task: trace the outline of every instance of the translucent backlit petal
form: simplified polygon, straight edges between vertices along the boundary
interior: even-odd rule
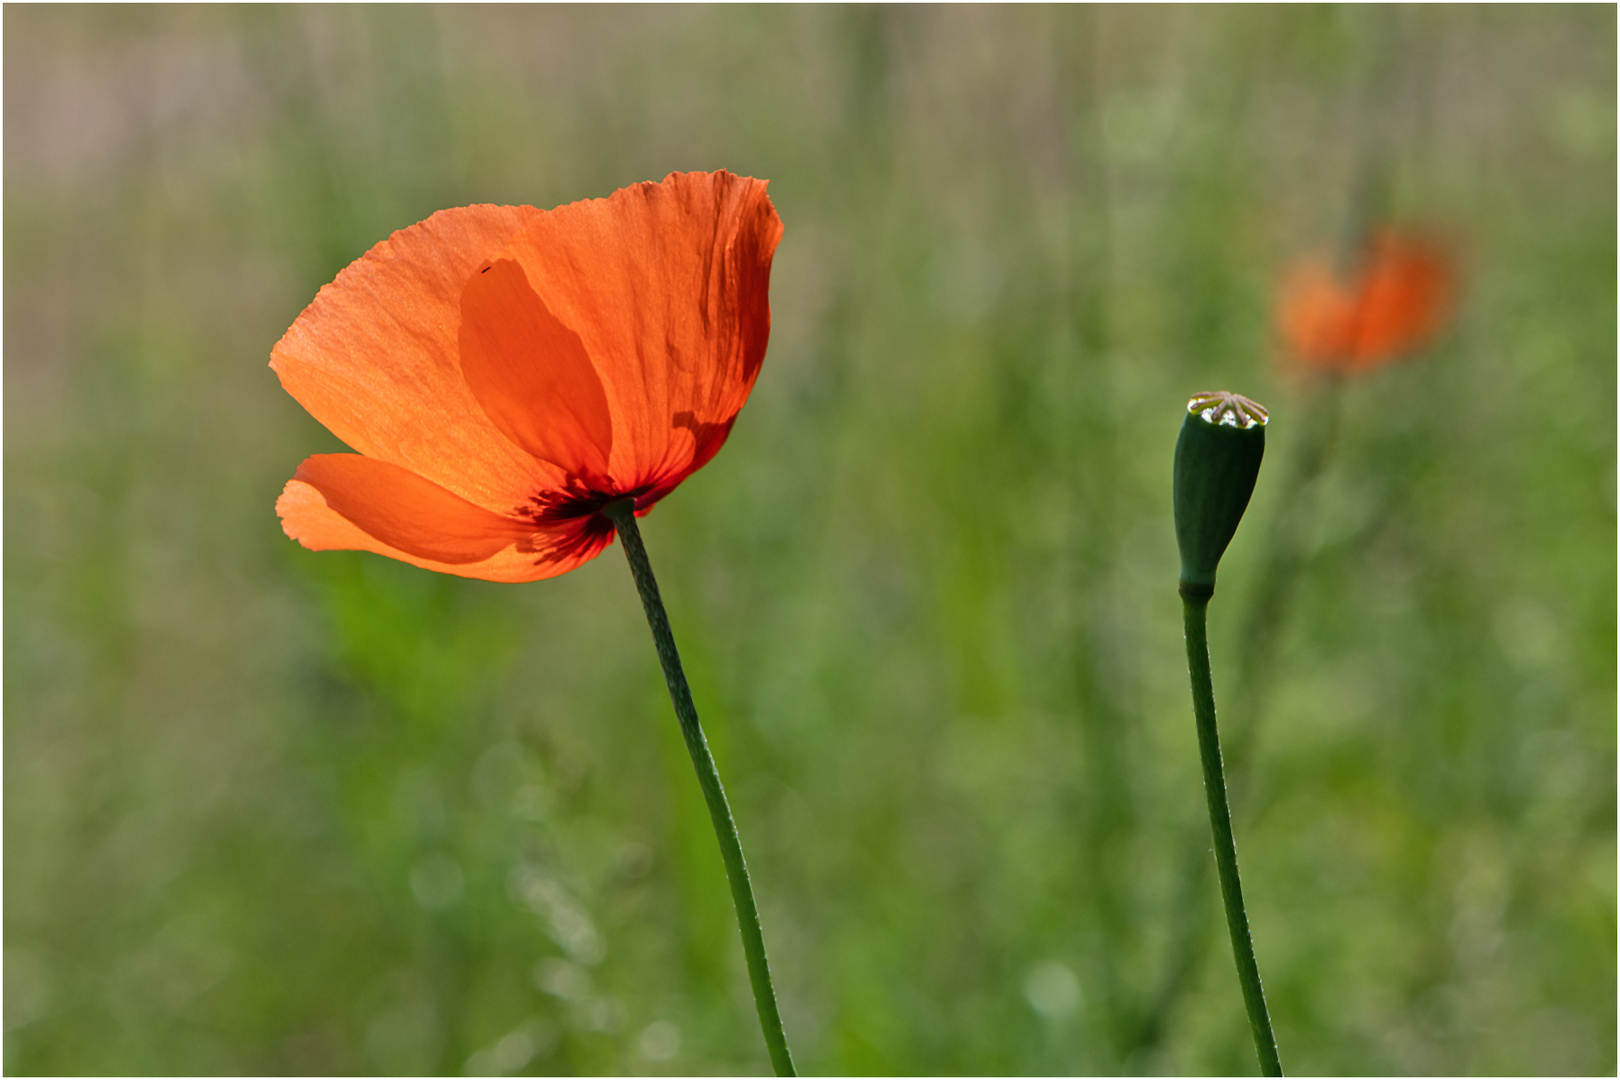
[[[355,455],[318,455],[305,461],[275,505],[286,534],[311,550],[366,550],[434,571],[500,582],[532,581],[565,573],[600,553],[611,539],[611,531],[590,533],[588,521],[574,521],[542,533],[529,524],[489,513],[397,467]]]
[[[554,463],[571,474],[589,478],[606,477],[613,428],[602,384],[577,334],[560,323],[531,288],[519,263],[503,258],[483,266],[466,284],[461,305],[460,364],[467,384],[489,418],[502,433],[539,459]]]
[[[290,393],[360,455],[320,455],[305,462],[278,502],[285,530],[307,547],[365,549],[438,571],[502,581],[530,580],[561,573],[595,556],[611,542],[614,530],[599,508],[615,498],[633,494],[642,514],[722,446],[757,376],[769,336],[768,286],[771,261],[783,229],[760,181],[723,174],[681,174],[553,211],[485,206],[445,211],[380,243],[323,290],[273,350],[272,366]]]
[[[546,307],[565,325],[577,332],[603,383],[612,413],[614,441],[610,462],[611,476],[625,486],[681,478],[691,472],[699,451],[698,432],[728,425],[746,400],[761,365],[769,334],[768,284],[772,257],[783,230],[762,181],[721,173],[672,174],[664,181],[627,187],[607,199],[575,203],[541,215],[513,239],[502,255],[516,260]],[[718,445],[702,447],[710,457]]]
[[[301,464],[294,478],[318,490],[332,509],[365,532],[389,546],[423,558],[446,563],[464,563],[484,560],[503,548],[519,542],[535,531],[532,524],[497,514],[476,505],[397,465],[355,454],[314,455]]]
[[[287,391],[343,442],[363,454],[395,463],[481,505],[506,508],[521,506],[536,489],[560,480],[560,470],[538,461],[496,430],[468,388],[458,360],[462,294],[472,274],[540,211],[529,208],[475,206],[440,212],[378,244],[324,288],[273,349],[271,365]]]
[[[275,506],[287,535],[312,551],[355,550],[372,552],[428,570],[464,577],[511,583],[537,580],[562,574],[586,560],[580,557],[564,562],[537,558],[535,554],[507,548],[480,562],[453,564],[418,557],[391,547],[371,536],[331,509],[317,489],[296,479],[287,483]]]

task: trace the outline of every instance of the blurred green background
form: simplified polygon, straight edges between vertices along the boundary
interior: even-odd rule
[[[1255,1067],[1213,883],[1181,639],[1167,486],[1182,402],[1204,388],[1240,389],[1273,409],[1268,465],[1211,610],[1215,674],[1229,740],[1245,888],[1285,1066],[1312,1073],[1611,1073],[1616,1070],[1616,9],[1580,8],[5,8],[5,36],[5,1060],[8,1073],[763,1072],[766,1067],[719,857],[619,551],[559,580],[512,587],[437,576],[366,554],[304,552],[281,534],[272,503],[301,458],[341,447],[277,386],[267,353],[319,287],[375,242],[441,208],[483,201],[554,206],[685,168],[765,176],[787,230],[775,264],[772,343],[760,381],[725,450],[642,524],[749,856],[790,1039],[803,1070],[830,1073],[1248,1072]],[[1391,217],[1451,235],[1467,286],[1457,320],[1433,350],[1342,387],[1339,434],[1317,479],[1288,488],[1327,399],[1278,370],[1269,291],[1289,258],[1338,241],[1369,176]],[[1278,549],[1298,566],[1260,662],[1244,627]]]

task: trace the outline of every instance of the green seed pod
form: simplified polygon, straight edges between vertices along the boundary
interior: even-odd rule
[[[1257,403],[1231,392],[1201,393],[1191,398],[1176,446],[1173,474],[1174,519],[1181,560],[1180,585],[1184,596],[1213,595],[1218,563],[1236,530],[1253,492],[1263,455],[1267,411]]]

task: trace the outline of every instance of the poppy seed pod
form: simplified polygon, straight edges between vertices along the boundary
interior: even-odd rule
[[[1181,560],[1181,590],[1186,596],[1212,596],[1218,562],[1233,537],[1253,492],[1264,451],[1264,436],[1268,415],[1264,408],[1245,397],[1225,391],[1198,394],[1190,400],[1176,446],[1173,474],[1174,519]]]

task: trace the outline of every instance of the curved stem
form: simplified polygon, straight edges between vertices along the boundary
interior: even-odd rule
[[[1194,710],[1216,861],[1224,908],[1243,995],[1263,1075],[1282,1076],[1282,1069],[1263,993],[1242,894],[1223,772],[1207,643],[1207,612],[1209,595],[1189,595],[1190,589],[1182,589],[1185,634]]]
[[[796,1076],[777,1006],[756,905],[737,830],[716,767],[698,719],[654,575],[633,515],[633,500],[624,499],[606,506],[601,512],[614,523],[641,598],[685,743],[695,768],[721,850],[741,932],[749,976],[763,1033],[777,1076]]]
[[[1246,612],[1240,619],[1233,686],[1247,713],[1242,725],[1228,728],[1222,758],[1239,783],[1255,755],[1261,726],[1269,711],[1273,656],[1286,625],[1293,594],[1307,563],[1303,535],[1314,504],[1312,488],[1325,471],[1335,445],[1342,411],[1342,387],[1337,377],[1330,377],[1319,386],[1310,404],[1294,454],[1294,466],[1285,476],[1276,504],[1279,508],[1258,561]],[[1134,1046],[1141,1051],[1156,1046],[1170,1023],[1171,1014],[1196,979],[1206,954],[1206,929],[1199,902],[1205,888],[1208,848],[1200,833],[1188,831],[1183,838],[1182,868],[1170,923],[1175,929],[1158,987],[1136,1032]],[[1243,817],[1245,803],[1240,799],[1235,811]]]

